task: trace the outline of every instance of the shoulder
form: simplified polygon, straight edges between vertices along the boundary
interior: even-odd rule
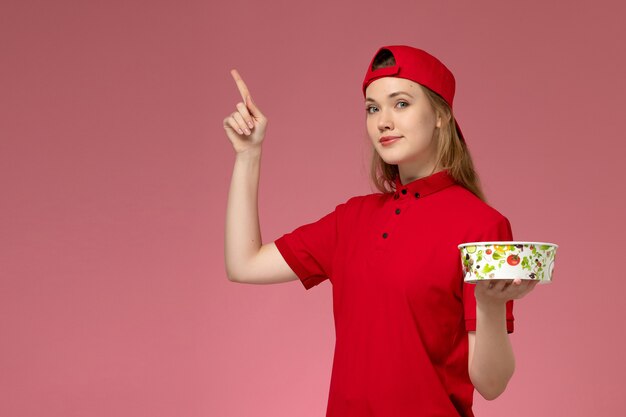
[[[463,242],[513,240],[511,225],[507,217],[496,208],[485,202],[461,185],[456,184],[444,190],[446,193],[446,206],[453,209],[445,214],[445,224],[446,230],[450,231],[450,235],[455,237],[455,244]]]
[[[358,222],[363,216],[367,216],[378,210],[384,203],[386,194],[380,193],[373,193],[369,194],[365,194],[352,196],[337,204],[334,211],[341,220],[349,223]]]
[[[465,218],[470,219],[474,222],[483,224],[488,223],[496,223],[508,221],[505,215],[497,209],[488,203],[483,201],[477,196],[461,185],[456,184],[447,189],[448,192],[449,204],[453,205]]]
[[[379,193],[374,193],[358,195],[350,197],[344,202],[339,206],[343,206],[345,210],[358,210],[356,211],[372,209],[381,205],[388,196],[390,194]]]

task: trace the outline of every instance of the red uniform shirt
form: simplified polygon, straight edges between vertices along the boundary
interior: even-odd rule
[[[329,278],[332,284],[333,308],[336,339],[326,417],[399,417],[472,416],[473,388],[468,372],[468,331],[476,330],[476,303],[473,284],[464,284],[461,258],[457,245],[463,242],[513,240],[509,220],[459,184],[444,170],[404,185],[396,179],[396,193],[379,193],[352,197],[315,222],[301,226],[277,239],[275,245],[307,290]],[[513,332],[513,301],[509,301],[506,308],[507,330]]]

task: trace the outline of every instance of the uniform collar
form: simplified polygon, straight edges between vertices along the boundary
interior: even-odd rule
[[[398,174],[394,180],[396,190],[394,194],[394,198],[408,197],[419,198],[432,194],[456,183],[455,179],[449,174],[448,169],[445,169],[429,176],[420,178],[403,185]]]

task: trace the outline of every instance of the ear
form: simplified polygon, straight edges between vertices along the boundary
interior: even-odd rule
[[[436,127],[439,128],[441,127],[441,117],[438,113],[437,116],[437,120]]]

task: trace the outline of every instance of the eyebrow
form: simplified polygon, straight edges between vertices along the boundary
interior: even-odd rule
[[[406,92],[402,91],[399,91],[389,94],[388,98],[392,98],[399,95],[404,94],[412,98],[414,98],[413,96]],[[368,102],[375,102],[375,100],[369,97],[367,97],[365,101]]]

